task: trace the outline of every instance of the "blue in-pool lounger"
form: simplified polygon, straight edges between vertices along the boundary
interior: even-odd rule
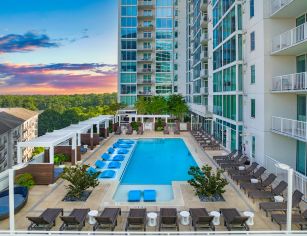
[[[113,157],[113,161],[123,161],[124,160],[124,156],[120,154],[118,155],[116,155]]]
[[[144,190],[143,193],[144,202],[155,202],[156,200],[156,190]]]
[[[111,158],[109,154],[107,153],[105,153],[101,155],[101,158],[106,161],[110,160]]]
[[[99,172],[99,171],[95,169],[95,168],[91,166],[91,168],[90,166],[87,170],[87,173],[91,174],[95,174]]]
[[[105,162],[104,162],[101,160],[97,160],[95,163],[96,168],[101,169],[105,166]]]
[[[118,143],[127,144],[134,144],[134,141],[132,140],[118,140]]]
[[[141,198],[141,192],[142,194],[141,190],[130,190],[128,193],[128,202],[140,202]]]
[[[113,161],[108,164],[108,168],[113,169],[119,169],[121,167],[121,163],[117,161]]]
[[[110,178],[114,178],[116,174],[117,173],[113,170],[106,170],[102,172],[99,176],[99,178],[104,178],[105,179]]]
[[[117,152],[117,154],[127,154],[129,151],[126,149],[119,149]]]
[[[115,149],[111,147],[108,149],[108,153],[111,154],[113,154],[115,151]]]

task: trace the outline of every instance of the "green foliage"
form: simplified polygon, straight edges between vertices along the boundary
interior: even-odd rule
[[[67,161],[68,161],[69,157],[65,154],[55,154],[54,157],[54,164],[56,165],[60,165]]]
[[[141,125],[141,122],[131,122],[130,124],[133,130],[137,131],[139,126]]]
[[[87,173],[87,170],[88,166],[84,165],[79,165],[75,166],[65,167],[63,173],[61,174],[61,178],[68,181],[70,184],[67,186],[65,186],[68,190],[67,196],[70,197],[80,198],[82,196],[83,192],[89,188],[93,188],[98,187],[99,183],[97,179],[99,173],[91,174]]]
[[[44,148],[42,147],[35,147],[32,153],[32,157],[33,157],[39,154],[44,152]]]
[[[24,174],[17,175],[15,178],[15,183],[18,185],[23,186],[29,188],[30,188],[35,185],[35,182],[33,176],[29,173],[22,173]]]
[[[165,123],[161,120],[163,119],[157,119],[155,125],[155,131],[163,131],[164,129]]]
[[[167,98],[167,99],[161,96],[156,96],[148,98],[139,98],[136,103],[135,106],[139,114],[170,114],[176,117],[181,120],[182,120],[184,116],[188,111],[188,107],[185,102],[184,97],[180,95],[172,95]]]
[[[100,94],[78,95],[68,95],[48,96],[36,95],[28,96],[6,95],[0,96],[0,107],[23,107],[32,110],[44,111],[39,115],[38,126],[38,135],[41,136],[47,132],[51,132],[56,129],[60,129],[98,115],[111,114],[115,114],[117,110],[123,106],[117,103],[117,96],[115,92],[111,94]]]
[[[194,177],[190,180],[187,182],[194,188],[196,195],[200,196],[204,196],[211,197],[215,195],[220,195],[224,193],[225,192],[225,188],[228,184],[227,180],[222,177],[223,171],[224,170],[218,169],[215,174],[214,172],[213,174],[212,167],[208,165],[204,165],[201,169],[198,167],[194,167],[196,166],[191,167],[188,173],[190,175]]]

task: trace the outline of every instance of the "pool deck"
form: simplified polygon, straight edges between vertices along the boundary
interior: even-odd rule
[[[225,176],[231,183],[226,187],[226,191],[223,195],[226,202],[212,202],[208,203],[201,202],[194,193],[192,188],[185,182],[173,182],[174,200],[170,202],[152,203],[115,203],[112,198],[117,187],[118,181],[104,183],[100,183],[98,187],[94,189],[92,193],[86,202],[75,202],[71,203],[62,201],[67,192],[65,185],[67,184],[64,180],[60,179],[52,186],[34,186],[30,191],[28,202],[24,208],[15,216],[16,230],[26,230],[30,222],[26,218],[26,216],[37,216],[47,208],[63,208],[65,216],[74,208],[89,208],[93,210],[101,211],[106,207],[120,207],[123,213],[119,218],[118,225],[114,231],[121,231],[124,229],[128,212],[130,208],[146,207],[148,211],[159,211],[160,207],[176,207],[178,211],[185,210],[194,207],[205,207],[209,211],[218,210],[221,208],[237,208],[240,212],[247,211],[251,211],[255,213],[254,220],[255,224],[249,228],[252,230],[279,230],[279,226],[271,222],[270,218],[266,217],[264,211],[259,211],[258,202],[253,203],[238,187],[226,174]],[[161,132],[150,132],[146,131],[143,135],[128,135],[112,136],[94,149],[86,154],[83,159],[85,163],[91,165],[119,138],[169,138],[177,137],[183,138],[189,149],[199,166],[206,164],[211,165],[215,170],[216,166],[211,157],[214,155],[224,154],[224,150],[214,151],[204,151],[198,144],[190,133],[181,132],[181,135],[165,135]],[[8,219],[0,221],[0,229],[8,229],[9,225]],[[180,225],[180,231],[193,231],[192,225],[186,226]],[[215,229],[224,231],[227,229],[223,225],[223,221],[221,218],[221,224]],[[57,231],[61,224],[61,220],[57,219],[56,226],[51,229]],[[83,231],[92,230],[92,226],[87,223]],[[147,227],[147,231],[156,231],[158,227]]]

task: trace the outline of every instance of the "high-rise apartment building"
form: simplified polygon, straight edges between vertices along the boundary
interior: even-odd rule
[[[177,42],[178,32],[178,23],[177,19],[178,13],[178,1],[170,0],[120,0],[119,13],[119,72],[118,79],[119,77],[118,89],[119,93],[118,98],[120,102],[129,106],[133,106],[138,97],[157,95],[166,96],[177,91],[176,81],[178,68],[176,63],[177,57],[176,50],[178,46]]]

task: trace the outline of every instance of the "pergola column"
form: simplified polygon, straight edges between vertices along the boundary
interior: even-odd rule
[[[106,120],[105,123],[105,137],[106,139],[109,135],[108,128],[109,130],[110,120]]]
[[[54,146],[50,146],[49,149],[49,162],[50,164],[54,164]]]
[[[99,121],[96,125],[97,129],[96,132],[99,136],[100,132],[100,126]]]
[[[19,146],[17,146],[17,164],[23,163],[22,162],[22,152],[23,148]]]
[[[93,126],[91,127],[90,136],[90,147],[92,151],[93,149]]]
[[[71,156],[71,161],[72,165],[75,165],[77,163],[77,159],[76,144],[76,137],[75,135],[72,139],[72,143]]]

